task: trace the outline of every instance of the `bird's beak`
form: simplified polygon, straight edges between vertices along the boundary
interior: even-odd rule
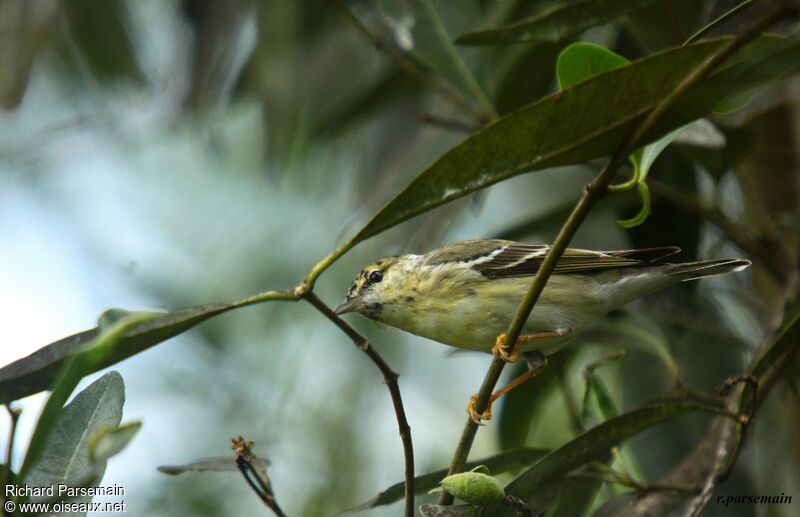
[[[358,302],[358,298],[350,298],[352,299],[347,299],[335,309],[335,313],[338,315],[354,311],[356,309]]]

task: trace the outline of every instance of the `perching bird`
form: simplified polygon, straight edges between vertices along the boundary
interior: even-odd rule
[[[547,245],[526,244],[502,240],[470,240],[447,245],[423,255],[404,255],[383,258],[365,267],[353,280],[344,302],[336,309],[336,313],[357,312],[370,318],[406,331],[456,347],[495,353],[508,360],[516,360],[504,353],[504,335],[549,249]],[[739,271],[751,264],[745,259],[723,259],[677,264],[666,263],[662,260],[680,251],[677,247],[656,248],[599,252],[568,248],[560,259],[542,294],[522,330],[517,349],[528,359],[533,372],[543,361],[543,357],[559,350],[587,326],[602,316],[640,297],[680,282]]]

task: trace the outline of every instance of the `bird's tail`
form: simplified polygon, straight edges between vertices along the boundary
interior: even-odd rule
[[[713,276],[721,275],[739,271],[744,269],[751,265],[750,261],[743,259],[734,259],[721,259],[679,264],[674,265],[668,270],[667,274],[682,276],[681,281],[688,281]]]

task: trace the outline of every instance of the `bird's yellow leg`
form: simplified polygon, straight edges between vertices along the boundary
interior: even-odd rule
[[[509,346],[505,343],[506,339],[506,333],[501,333],[497,338],[492,349],[492,353],[506,362],[515,362],[519,360],[519,355],[516,349],[510,354],[508,352]],[[560,337],[565,336],[564,332],[555,331],[530,334],[523,334],[518,337],[517,344],[540,339]]]
[[[472,396],[467,407],[467,411],[473,421],[481,426],[482,420],[490,420],[492,416],[491,408],[493,403],[502,396],[517,387],[523,384],[527,381],[537,376],[543,371],[547,364],[546,357],[541,356],[539,364],[534,368],[528,370],[491,395],[486,408],[482,414],[478,414],[474,407],[477,401],[478,397],[477,393]]]

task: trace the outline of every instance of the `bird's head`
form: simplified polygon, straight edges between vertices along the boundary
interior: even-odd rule
[[[381,320],[381,312],[386,304],[394,303],[403,290],[403,286],[416,256],[412,255],[385,257],[363,268],[356,276],[347,292],[345,300],[335,311],[339,314],[350,312],[357,312],[375,320]]]

